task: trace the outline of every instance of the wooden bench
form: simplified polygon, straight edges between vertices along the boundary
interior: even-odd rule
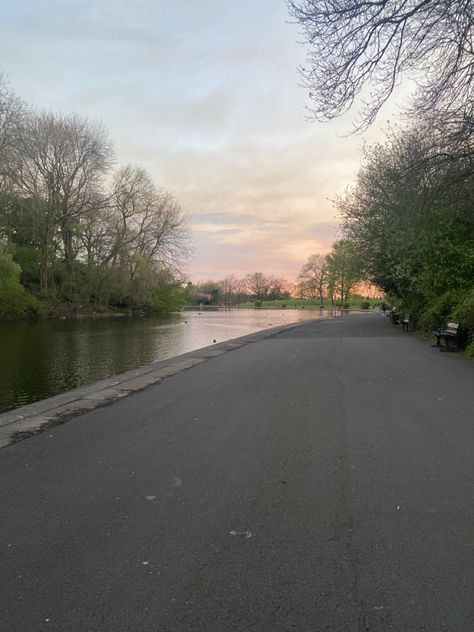
[[[389,314],[391,322],[395,325],[399,324],[399,313],[398,308],[395,307],[390,310]]]
[[[450,322],[444,327],[436,327],[431,329],[431,331],[436,338],[436,344],[432,345],[441,349],[439,350],[452,350],[453,343],[458,350],[465,337],[464,332],[459,323]],[[442,340],[444,340],[445,346],[440,345]]]
[[[411,331],[415,331],[416,325],[416,316],[412,314],[405,314],[401,322],[403,330],[409,332],[411,326]]]

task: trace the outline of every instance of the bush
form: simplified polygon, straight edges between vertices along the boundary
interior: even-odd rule
[[[257,308],[262,307],[262,301],[255,301],[254,306],[255,307]]]
[[[370,307],[370,301],[365,300],[361,302],[360,307],[363,310],[368,310]]]
[[[458,303],[454,307],[450,315],[450,319],[459,323],[470,330],[474,330],[474,289],[465,295],[465,297]]]
[[[464,353],[469,357],[474,357],[474,342],[467,346]]]
[[[161,313],[167,313],[175,311],[180,311],[186,302],[186,297],[185,292],[179,283],[163,282],[153,290],[151,299],[146,306],[149,310]]]
[[[38,301],[30,294],[25,289],[20,283],[21,269],[19,265],[13,261],[11,255],[0,251],[0,318],[7,318],[30,317],[41,315],[46,311],[46,306]]]
[[[442,324],[450,320],[454,308],[461,301],[461,296],[459,292],[446,292],[430,304],[420,315],[419,323],[421,327],[426,329],[433,325]]]
[[[13,260],[21,266],[21,281],[22,285],[28,288],[31,287],[38,287],[40,284],[40,274],[38,256],[38,251],[34,246],[24,245],[22,246],[16,246],[13,256]]]

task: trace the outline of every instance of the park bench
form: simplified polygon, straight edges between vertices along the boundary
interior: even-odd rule
[[[412,314],[405,314],[401,322],[403,330],[408,332],[411,327],[411,331],[415,331],[416,325],[416,316]]]
[[[450,322],[445,326],[431,328],[431,332],[436,338],[436,342],[434,346],[440,348],[440,350],[452,350],[452,344],[458,349],[465,343],[466,333],[459,323]],[[445,346],[440,345],[442,340],[444,340]]]
[[[399,324],[399,312],[397,308],[395,307],[393,307],[390,311],[389,313],[390,319],[393,325]]]

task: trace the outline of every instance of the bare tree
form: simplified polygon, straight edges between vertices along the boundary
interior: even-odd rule
[[[322,305],[324,298],[323,295],[327,280],[327,266],[326,259],[323,255],[317,254],[312,254],[309,258],[306,264],[304,264],[298,277],[298,291],[301,296],[314,300],[318,297]]]
[[[219,292],[221,299],[226,307],[230,307],[234,304],[239,302],[240,296],[240,282],[233,274],[229,276],[218,282]]]
[[[189,233],[185,216],[173,195],[166,191],[155,186],[145,169],[128,165],[118,170],[115,175],[109,213],[110,235],[110,250],[103,262],[116,264],[119,260],[127,263],[131,275],[134,275],[134,263],[137,259],[137,255],[162,267],[178,273],[190,254]]]
[[[474,18],[472,0],[341,0],[287,0],[290,13],[302,27],[307,47],[307,65],[300,70],[314,104],[313,113],[316,120],[330,120],[348,110],[365,87],[371,88],[363,105],[359,130],[368,127],[404,75],[415,79],[420,89],[415,109],[429,112],[435,109],[472,113],[474,77]]]
[[[288,290],[289,284],[285,278],[274,275],[269,275],[268,280],[270,285],[267,296],[270,300],[288,299],[290,294]]]
[[[271,288],[272,282],[271,278],[260,272],[254,272],[246,275],[245,280],[246,287],[248,291],[251,295],[256,297],[257,300],[263,300],[267,298]]]
[[[4,175],[7,159],[8,161],[8,152],[18,141],[23,120],[26,113],[26,107],[23,101],[14,94],[8,86],[7,80],[4,75],[0,72],[0,176]]]
[[[59,231],[65,261],[69,267],[74,262],[79,248],[78,235],[80,222],[89,213],[96,209],[103,180],[112,160],[112,149],[106,133],[102,125],[74,115],[57,115],[50,113],[30,114],[25,120],[20,138],[9,154],[7,177],[16,193],[33,201],[41,225],[42,241],[41,271],[42,289],[47,287],[46,269],[48,265],[50,245],[56,230]]]

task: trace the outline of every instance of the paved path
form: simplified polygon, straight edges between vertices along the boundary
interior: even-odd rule
[[[3,632],[69,631],[154,632],[308,632],[331,631],[468,632],[474,629],[474,364],[456,354],[439,353],[416,335],[401,332],[377,313],[305,324],[207,360],[156,385],[0,451],[0,627]]]

